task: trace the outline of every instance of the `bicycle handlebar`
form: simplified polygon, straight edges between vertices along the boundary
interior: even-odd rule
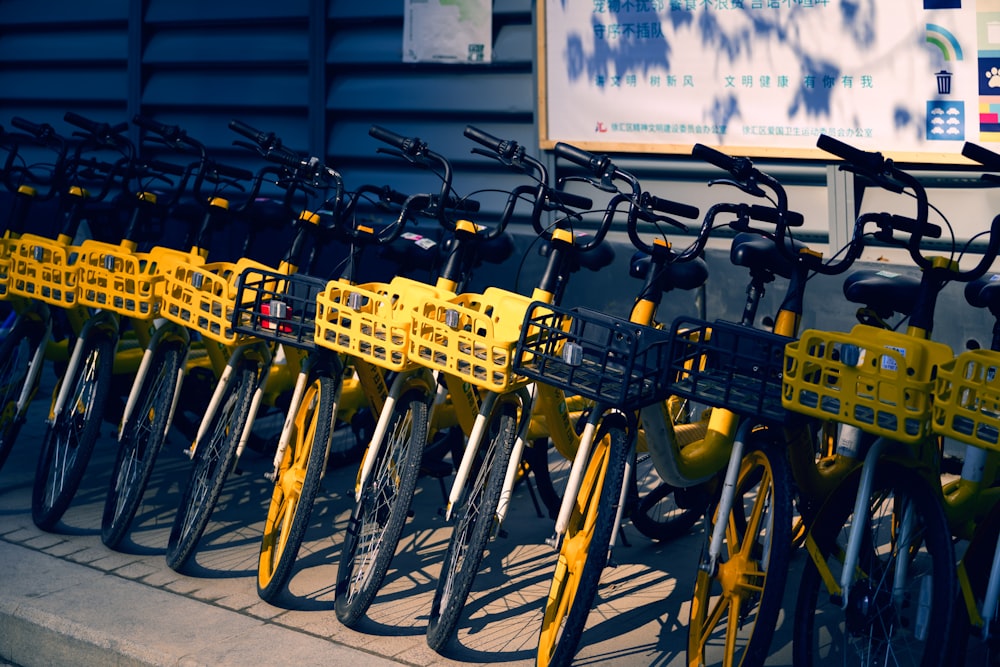
[[[818,147],[842,159],[846,163],[840,168],[864,175],[885,190],[898,194],[910,191],[916,202],[916,215],[912,217],[896,215],[886,215],[879,218],[883,238],[890,239],[893,230],[910,234],[906,247],[915,264],[922,269],[929,270],[934,267],[933,259],[923,254],[920,246],[924,237],[938,238],[942,235],[940,227],[928,221],[929,205],[926,189],[915,176],[897,167],[892,160],[884,157],[881,153],[864,151],[826,135],[821,135],[816,142]],[[998,219],[993,220],[987,252],[976,266],[966,271],[949,271],[950,278],[963,282],[971,281],[983,274],[995,258],[999,241],[997,228]],[[974,149],[964,149],[975,155],[983,153]]]
[[[616,166],[609,156],[596,154],[560,141],[554,148],[556,155],[576,164],[591,173],[593,177],[587,179],[590,184],[603,191],[616,193],[607,204],[600,230],[602,236],[607,233],[621,204],[628,203],[627,232],[630,240],[636,248],[651,255],[655,248],[638,237],[638,221],[655,223],[664,222],[686,231],[687,226],[669,216],[697,219],[701,214],[697,207],[665,199],[643,190],[637,176]],[[703,226],[694,244],[682,253],[674,256],[672,262],[690,261],[700,254],[707,240],[707,229]],[[616,185],[616,181],[624,182],[627,186],[628,193]]]

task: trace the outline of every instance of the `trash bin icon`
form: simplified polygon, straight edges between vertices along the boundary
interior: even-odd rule
[[[951,92],[951,73],[943,70],[936,74],[938,93],[942,95],[949,95]]]

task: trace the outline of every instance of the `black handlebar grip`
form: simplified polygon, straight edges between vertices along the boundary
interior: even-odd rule
[[[593,207],[593,202],[591,198],[559,190],[552,190],[549,194],[549,200],[564,206],[580,210],[589,210]]]
[[[97,122],[84,117],[76,112],[68,111],[64,116],[64,120],[69,123],[84,130],[93,134],[97,134],[101,128],[101,124]]]
[[[177,126],[170,126],[140,114],[133,116],[133,122],[136,126],[162,136],[171,136],[178,133],[179,130]]]
[[[369,128],[369,135],[378,140],[393,146],[402,150],[408,141],[407,138],[379,126],[374,125]]]
[[[913,234],[919,232],[922,237],[931,238],[940,238],[942,234],[942,228],[934,223],[925,222],[922,227],[918,227],[918,222],[912,218],[893,214],[890,217],[890,223],[893,229],[906,233]]]
[[[267,143],[269,135],[254,128],[244,122],[237,119],[232,119],[229,124],[230,129],[260,145]]]
[[[500,152],[501,145],[504,141],[489,134],[471,125],[467,125],[464,131],[465,136],[489,148],[495,152]]]
[[[697,219],[700,215],[700,211],[697,207],[661,198],[654,195],[649,195],[649,207],[659,212],[680,217],[691,219]]]
[[[976,144],[966,141],[961,152],[963,156],[981,164],[992,171],[1000,171],[1000,154]]]
[[[599,160],[596,155],[572,145],[560,142],[555,145],[554,150],[557,155],[580,166],[593,170],[597,169]]]
[[[15,127],[35,136],[39,136],[45,131],[45,125],[37,124],[20,117],[13,117],[11,120],[11,124]]]
[[[749,207],[749,214],[752,219],[764,222],[775,224],[779,223],[779,210],[773,207],[758,205],[754,204]],[[784,216],[784,222],[786,226],[793,227],[798,227],[804,225],[804,216],[800,213],[792,211],[785,211]]]
[[[692,149],[692,155],[700,159],[716,166],[726,171],[732,172],[735,168],[736,159],[731,156],[702,144],[696,143]]]
[[[884,160],[881,154],[863,151],[822,133],[817,140],[817,147],[840,158],[849,163],[875,173],[883,171]]]

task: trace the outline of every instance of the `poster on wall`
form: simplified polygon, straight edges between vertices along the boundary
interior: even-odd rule
[[[696,142],[745,155],[802,158],[821,156],[814,143],[822,132],[862,148],[917,162],[964,163],[960,151],[966,139],[1000,151],[1000,0],[596,0],[589,2],[543,0],[538,24],[540,140],[545,149],[562,140],[591,150],[672,153],[688,153]]]
[[[481,64],[490,63],[492,58],[492,0],[404,0],[403,62],[419,62]]]

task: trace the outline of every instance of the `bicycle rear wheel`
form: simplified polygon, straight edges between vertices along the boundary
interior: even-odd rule
[[[940,494],[913,469],[891,461],[879,461],[868,503],[869,519],[865,525],[856,573],[844,610],[841,595],[830,595],[814,559],[818,555],[832,581],[840,581],[848,529],[853,522],[858,476],[854,475],[840,486],[818,515],[810,530],[817,549],[804,565],[794,617],[793,656],[796,665],[858,664],[903,665],[951,665],[946,649],[955,595],[955,559]]]
[[[433,600],[427,630],[427,643],[434,650],[440,652],[452,638],[483,558],[486,546],[496,527],[496,514],[517,432],[518,402],[500,397],[494,406],[489,423],[461,499],[453,510],[456,518],[442,565]]]
[[[378,447],[373,468],[365,486],[361,490],[346,532],[336,581],[335,610],[338,619],[349,628],[355,626],[368,609],[382,584],[400,539],[415,489],[428,428],[428,406],[433,397],[425,389],[415,388],[404,392],[394,407],[384,442],[372,444]]]
[[[337,390],[340,374],[323,369],[313,371],[294,418],[294,433],[288,444],[279,467],[264,527],[258,562],[257,590],[260,597],[267,601],[273,600],[287,585],[310,519],[313,505],[317,496],[333,434]]]
[[[732,511],[727,523],[722,548],[715,571],[698,570],[691,606],[688,645],[688,664],[762,665],[769,650],[781,607],[791,550],[792,505],[791,482],[787,461],[778,448],[761,443],[744,455],[737,479]],[[706,527],[706,534],[710,537],[717,515]]]
[[[546,602],[536,661],[539,667],[570,664],[575,654],[596,595],[600,578],[608,560],[611,537],[614,533],[626,463],[630,447],[629,438],[623,418],[615,414],[599,424],[574,509],[561,544],[559,556]]]
[[[660,478],[648,454],[639,454],[636,458],[629,484],[630,507],[629,518],[634,527],[647,538],[658,541],[669,541],[688,534],[704,512],[710,494],[708,490],[709,482],[688,490],[677,489]],[[706,501],[700,505],[696,502],[699,496]]]
[[[83,346],[79,364],[74,375],[61,378],[71,389],[63,409],[47,427],[38,459],[32,494],[32,519],[41,530],[52,530],[68,508],[80,484],[96,443],[103,420],[112,379],[113,343],[108,337],[95,330],[92,335],[77,340],[77,344]]]
[[[44,332],[40,322],[29,321],[23,318],[18,318],[14,326],[0,344],[0,468],[1,470],[10,453],[25,419],[24,415],[18,413],[17,402],[27,378],[31,361],[39,346]]]
[[[135,516],[150,478],[157,457],[166,438],[166,425],[176,389],[177,378],[184,360],[184,350],[177,344],[170,343],[157,346],[137,396],[135,407],[123,427],[106,497],[102,518],[102,542],[110,548],[116,548],[125,537]]]
[[[250,408],[257,381],[257,369],[254,363],[244,363],[234,371],[213,419],[205,440],[197,444],[194,460],[170,533],[166,553],[167,566],[176,571],[181,570],[191,556],[207,525],[229,473],[234,467],[239,440],[249,417]]]

